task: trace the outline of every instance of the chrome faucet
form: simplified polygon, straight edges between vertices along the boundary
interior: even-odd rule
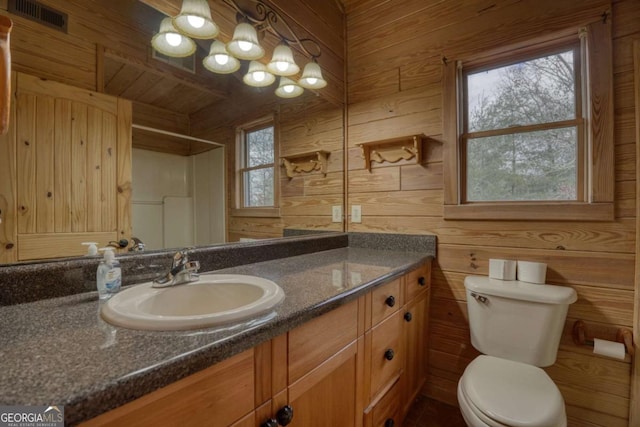
[[[152,287],[157,288],[161,288],[188,283],[194,282],[199,279],[199,274],[198,272],[200,265],[198,261],[188,261],[187,251],[178,251],[174,256],[171,270],[164,276],[158,278],[153,281]]]

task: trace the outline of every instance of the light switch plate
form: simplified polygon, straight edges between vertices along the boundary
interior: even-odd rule
[[[361,223],[361,205],[352,205],[351,210],[351,222],[354,223]]]
[[[332,208],[332,222],[336,223],[337,222],[342,222],[342,206],[340,205],[334,205]]]

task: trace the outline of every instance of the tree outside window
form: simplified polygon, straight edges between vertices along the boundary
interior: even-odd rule
[[[579,72],[579,48],[575,46],[542,56],[498,67],[464,72],[465,106],[465,132],[462,136],[466,163],[466,202],[491,201],[551,201],[558,200],[573,201],[582,199],[578,177],[582,170],[579,160],[582,121],[576,95]]]
[[[239,172],[242,182],[242,196],[243,207],[271,207],[275,206],[275,173],[274,162],[275,156],[274,129],[273,125],[264,126],[244,131],[242,145],[243,163]]]

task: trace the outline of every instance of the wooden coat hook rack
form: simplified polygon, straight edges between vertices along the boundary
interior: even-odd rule
[[[594,337],[587,334],[586,325],[581,319],[574,322],[572,333],[572,337],[575,344],[593,346],[594,344]],[[634,352],[633,335],[631,330],[624,328],[619,328],[616,333],[615,341],[624,344],[627,354],[633,356]],[[602,337],[602,339],[609,339],[614,337]]]

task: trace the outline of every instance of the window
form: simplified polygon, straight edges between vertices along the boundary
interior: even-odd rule
[[[278,216],[276,176],[277,172],[275,165],[276,151],[277,147],[273,119],[259,121],[238,129],[237,172],[237,204],[236,215],[257,216]]]
[[[613,116],[610,24],[600,22],[578,32],[566,33],[553,39],[537,40],[530,44],[452,63],[446,64],[443,92],[443,109],[445,149],[443,156],[444,167],[445,219],[490,219],[613,220]]]
[[[582,88],[580,84],[580,47],[576,44],[572,46],[561,46],[540,54],[503,65],[492,65],[478,69],[464,68],[462,74],[464,100],[463,111],[463,132],[461,136],[463,190],[462,201],[469,202],[514,201],[584,200],[582,176],[584,170],[583,157],[584,139],[582,109],[580,103]]]

